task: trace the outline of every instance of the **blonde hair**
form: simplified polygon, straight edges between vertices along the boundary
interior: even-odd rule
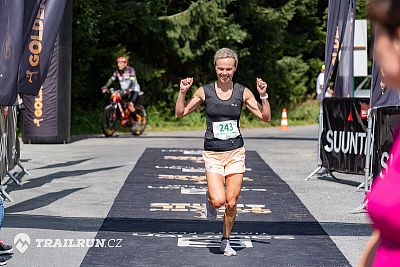
[[[235,61],[235,68],[237,68],[238,62],[238,56],[236,52],[231,49],[227,48],[221,48],[215,53],[214,58],[214,66],[216,65],[216,61],[219,59],[229,58],[233,58]]]

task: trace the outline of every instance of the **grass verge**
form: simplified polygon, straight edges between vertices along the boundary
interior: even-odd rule
[[[165,109],[159,110],[153,106],[147,107],[148,119],[148,126],[146,130],[147,132],[156,131],[172,131],[195,130],[205,130],[205,117],[204,108],[198,112],[193,113],[179,120],[174,117],[174,113]],[[101,134],[102,132],[101,128],[102,110],[97,110],[97,111],[81,113],[82,112],[76,112],[73,116],[71,123],[71,135],[88,134]],[[319,102],[313,99],[309,99],[299,105],[287,108],[289,126],[317,124],[316,120],[319,113]],[[273,112],[271,122],[267,124],[261,121],[256,118],[246,110],[244,110],[241,117],[241,128],[258,128],[276,126],[280,126],[281,111],[277,111]],[[120,126],[119,131],[122,132],[130,132],[125,128]]]

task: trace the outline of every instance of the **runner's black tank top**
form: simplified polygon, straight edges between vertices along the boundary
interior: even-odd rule
[[[211,83],[203,86],[205,97],[206,123],[207,128],[204,139],[204,150],[211,151],[227,151],[242,147],[244,146],[244,142],[240,132],[239,124],[241,112],[243,104],[243,95],[245,87],[241,84],[235,83],[231,97],[227,100],[221,100],[216,93],[215,83]],[[237,126],[239,130],[239,135],[236,137],[223,140],[214,137],[213,123],[216,123],[226,121],[232,121],[237,121]]]

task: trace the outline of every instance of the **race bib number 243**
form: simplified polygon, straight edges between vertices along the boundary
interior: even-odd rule
[[[226,140],[232,138],[234,138],[240,135],[236,120],[229,120],[227,121],[217,122],[213,122],[213,128],[214,138],[222,140]]]

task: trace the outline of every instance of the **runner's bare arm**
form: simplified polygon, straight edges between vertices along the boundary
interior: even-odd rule
[[[185,107],[185,98],[187,90],[189,89],[193,82],[193,78],[187,78],[182,80],[181,79],[179,95],[176,102],[175,115],[177,118],[181,118],[195,111],[204,101],[205,97],[204,93],[204,89],[201,87],[196,90],[192,98]]]
[[[270,105],[267,98],[262,100],[262,105],[259,104],[255,98],[252,92],[247,88],[245,88],[244,95],[244,101],[246,105],[250,112],[254,114],[257,118],[266,122],[270,122],[271,117]],[[267,84],[261,79],[257,78],[257,89],[260,94],[263,98],[266,94]]]

